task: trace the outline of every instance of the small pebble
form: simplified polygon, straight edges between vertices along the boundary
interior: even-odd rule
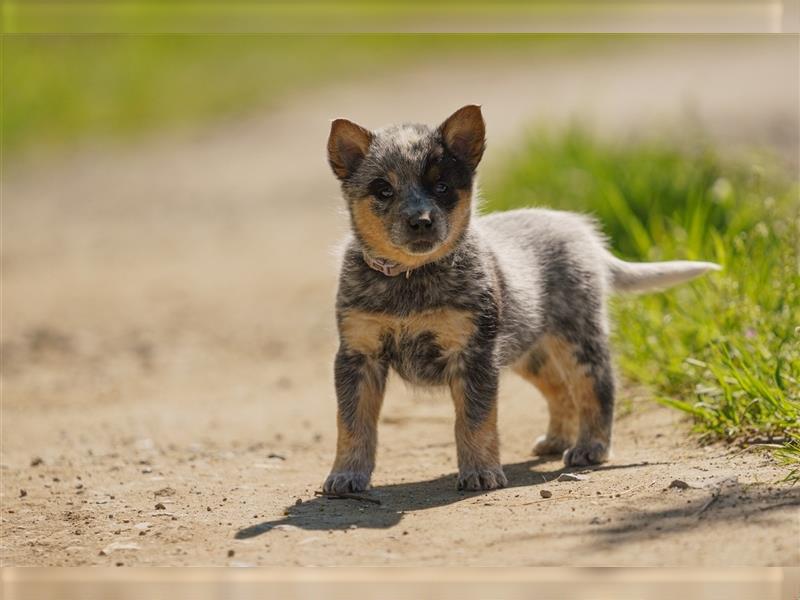
[[[543,489],[541,490],[540,491],[540,496],[543,498],[551,498],[552,496],[552,492],[548,490],[544,489]]]
[[[229,558],[234,556],[235,555],[235,551],[233,549],[229,549],[231,550],[228,550],[227,555]]]
[[[20,489],[19,495],[21,499],[22,498],[27,496],[27,490],[23,489]]]
[[[675,488],[680,489],[682,490],[687,489],[691,486],[683,480],[675,479],[670,483],[669,488]]]
[[[588,476],[574,473],[562,473],[557,479],[557,481],[564,482],[584,481],[588,479]]]
[[[44,462],[42,458],[37,456],[32,459],[30,465],[31,467],[35,467],[43,464]]]
[[[166,510],[166,506],[162,503],[160,502],[155,504],[155,509],[158,510]]]

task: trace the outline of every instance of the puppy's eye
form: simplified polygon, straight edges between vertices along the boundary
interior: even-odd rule
[[[386,180],[380,179],[374,179],[369,186],[370,193],[378,199],[387,200],[394,196],[394,191],[391,185]]]
[[[442,195],[446,193],[449,189],[447,185],[444,182],[440,181],[435,184],[434,188],[434,192],[438,195]]]

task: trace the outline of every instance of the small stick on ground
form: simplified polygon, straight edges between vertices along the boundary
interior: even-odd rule
[[[726,485],[737,484],[739,480],[735,477],[731,477],[723,480],[718,485],[712,492],[711,498],[694,514],[699,517],[719,499],[723,489]]]
[[[697,511],[696,516],[701,517],[702,514],[715,503],[721,494],[722,486],[720,486],[712,492],[711,498]]]
[[[765,511],[784,507],[795,506],[800,506],[800,502],[796,501],[788,501],[766,506],[761,507],[757,510],[761,511]]]
[[[618,494],[619,497],[625,496],[641,490],[644,488],[651,487],[656,484],[658,480],[654,480],[647,484],[643,484],[633,488],[623,491]]]
[[[378,499],[354,493],[349,493],[345,492],[341,493],[328,493],[316,491],[315,496],[325,497],[331,499],[350,499],[380,505],[383,503]]]

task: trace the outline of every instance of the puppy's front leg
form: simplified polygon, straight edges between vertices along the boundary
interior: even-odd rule
[[[459,470],[457,484],[458,489],[474,491],[494,489],[504,487],[507,483],[499,457],[499,440],[497,428],[497,411],[498,369],[484,360],[467,366],[451,381],[450,385],[456,412],[455,429],[458,465]]]
[[[384,393],[388,369],[386,362],[380,358],[364,354],[342,346],[337,354],[335,362],[335,381],[338,409],[337,420],[338,432],[336,456],[332,470],[322,489],[328,493],[360,492],[368,488],[375,461],[377,441],[377,424]]]

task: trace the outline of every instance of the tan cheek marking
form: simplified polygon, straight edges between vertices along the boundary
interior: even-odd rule
[[[463,191],[458,191],[458,199],[456,205],[450,213],[448,237],[444,242],[437,250],[427,257],[427,260],[435,260],[451,252],[469,223],[471,214],[471,192]]]
[[[371,249],[375,253],[382,257],[390,258],[396,260],[393,256],[389,256],[390,252],[393,254],[391,245],[387,242],[387,233],[383,222],[373,211],[371,208],[372,199],[368,197],[364,197],[353,202],[352,208],[353,222],[359,234]]]

